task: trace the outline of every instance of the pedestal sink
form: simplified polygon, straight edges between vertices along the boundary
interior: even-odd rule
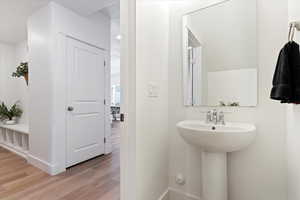
[[[202,162],[202,167],[201,171],[202,175],[202,181],[203,189],[202,187],[203,200],[227,200],[228,196],[227,191],[227,153],[241,150],[251,144],[255,137],[256,133],[256,128],[253,124],[237,123],[226,123],[226,125],[220,125],[208,124],[202,121],[182,121],[177,124],[177,127],[182,137],[186,142],[199,148],[203,151],[201,156]]]

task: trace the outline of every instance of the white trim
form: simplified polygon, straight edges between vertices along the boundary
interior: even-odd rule
[[[28,154],[28,159],[27,157],[28,163],[29,163],[34,166],[38,168],[51,175],[58,175],[56,174],[61,173],[61,170],[57,170],[59,169],[54,165],[51,165],[51,164],[32,155],[30,154]]]
[[[104,124],[105,128],[105,134],[104,136],[106,140],[106,142],[104,145],[105,149],[104,153],[106,154],[110,154],[112,151],[111,129],[111,114],[110,116],[111,110],[110,111],[111,101],[111,74],[110,55],[106,50],[105,53],[105,67],[104,71],[105,75],[105,107],[105,120]]]
[[[170,200],[169,197],[169,187],[160,197],[158,200]]]
[[[177,200],[202,200],[202,198],[191,194],[190,193],[186,193],[177,189],[171,188],[171,187],[169,188],[162,194],[158,200],[174,200],[172,199]],[[173,199],[170,198],[174,197],[173,198]]]
[[[67,38],[69,38],[85,44],[89,46],[91,46],[98,49],[103,51],[107,51],[107,49],[103,48],[93,44],[77,38],[67,34],[65,34]]]
[[[177,189],[171,188],[169,188],[168,191],[169,198],[170,197],[175,195],[176,196],[176,200],[177,200],[177,198],[181,200],[181,199],[188,200],[202,200],[202,198],[189,193],[186,193]]]
[[[121,17],[120,23],[122,39],[121,42],[121,80],[120,84],[122,93],[121,94],[121,112],[125,114],[125,122],[121,126],[121,174],[121,200],[136,200],[137,197],[136,192],[136,126],[136,55],[136,16],[136,0],[124,0],[120,2]]]
[[[66,168],[65,167],[61,167],[61,165],[51,165],[50,172],[49,174],[53,176],[57,175],[66,171]]]
[[[18,148],[10,146],[9,144],[1,143],[0,145],[1,147],[6,149],[22,157],[27,160],[28,158],[28,153],[27,151],[19,150]]]
[[[207,0],[205,1],[199,2],[199,4],[195,5],[196,4],[189,6],[187,9],[186,7],[182,9],[180,9],[180,10],[182,14],[182,16],[187,15],[194,14],[196,12],[204,10],[208,8],[213,7],[219,5],[220,5],[229,1],[231,0]]]

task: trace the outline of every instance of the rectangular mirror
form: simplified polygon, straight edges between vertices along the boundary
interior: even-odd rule
[[[184,102],[185,106],[238,106],[251,107],[257,105],[257,34],[256,11],[256,0],[231,0],[221,2],[211,6],[194,11],[183,16],[183,70],[184,92]]]

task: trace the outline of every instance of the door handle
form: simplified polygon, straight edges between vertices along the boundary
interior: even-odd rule
[[[124,113],[121,113],[120,116],[120,121],[123,122],[124,122],[125,118],[125,117]]]
[[[72,111],[74,110],[74,107],[70,106],[66,109],[71,112]]]

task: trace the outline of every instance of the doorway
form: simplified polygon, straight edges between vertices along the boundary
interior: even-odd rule
[[[126,125],[121,125],[119,114],[114,121],[105,127],[106,121],[100,117],[106,113],[110,114],[110,109],[105,108],[111,103],[109,98],[103,97],[103,91],[107,90],[106,83],[100,82],[103,78],[103,66],[110,67],[109,58],[104,60],[102,50],[92,44],[99,44],[90,40],[102,41],[97,39],[100,34],[94,34],[98,37],[90,38],[89,31],[96,27],[81,28],[80,20],[73,20],[81,18],[73,12],[71,18],[59,22],[68,23],[71,27],[62,25],[57,28],[72,28],[67,30],[60,30],[58,35],[52,38],[59,47],[55,47],[43,42],[43,37],[37,36],[49,36],[43,32],[30,32],[30,41],[24,42],[29,45],[30,55],[30,116],[30,148],[28,154],[31,165],[27,163],[26,159],[21,158],[4,149],[0,149],[3,156],[0,160],[7,158],[11,160],[10,165],[6,163],[0,171],[5,178],[1,179],[3,188],[0,192],[0,198],[33,199],[74,199],[103,199],[120,200],[120,150],[121,130]],[[64,11],[69,6],[61,7],[54,2],[42,8],[48,11],[55,9],[63,14],[59,16],[65,18],[72,10]],[[47,24],[47,18],[44,14],[53,12],[39,12],[35,22],[43,21],[43,26],[51,27],[57,23]],[[115,99],[120,99],[122,84],[114,88],[116,92]],[[119,106],[126,101],[119,101],[113,103],[119,107],[118,115],[125,106]],[[113,133],[111,138],[105,137],[107,126]],[[53,59],[55,62],[49,62],[52,58],[51,56],[60,54],[62,59]],[[36,24],[31,21],[32,28],[40,27],[40,23]],[[107,150],[104,144],[111,143],[111,150]],[[65,86],[66,74],[70,76]],[[55,49],[49,57],[49,49]],[[63,58],[68,58],[66,63],[62,62]],[[65,74],[68,65],[71,70]],[[125,149],[124,155],[128,153]],[[65,172],[61,173],[68,166]],[[54,177],[48,174],[55,174]],[[34,63],[32,61],[34,55]]]

